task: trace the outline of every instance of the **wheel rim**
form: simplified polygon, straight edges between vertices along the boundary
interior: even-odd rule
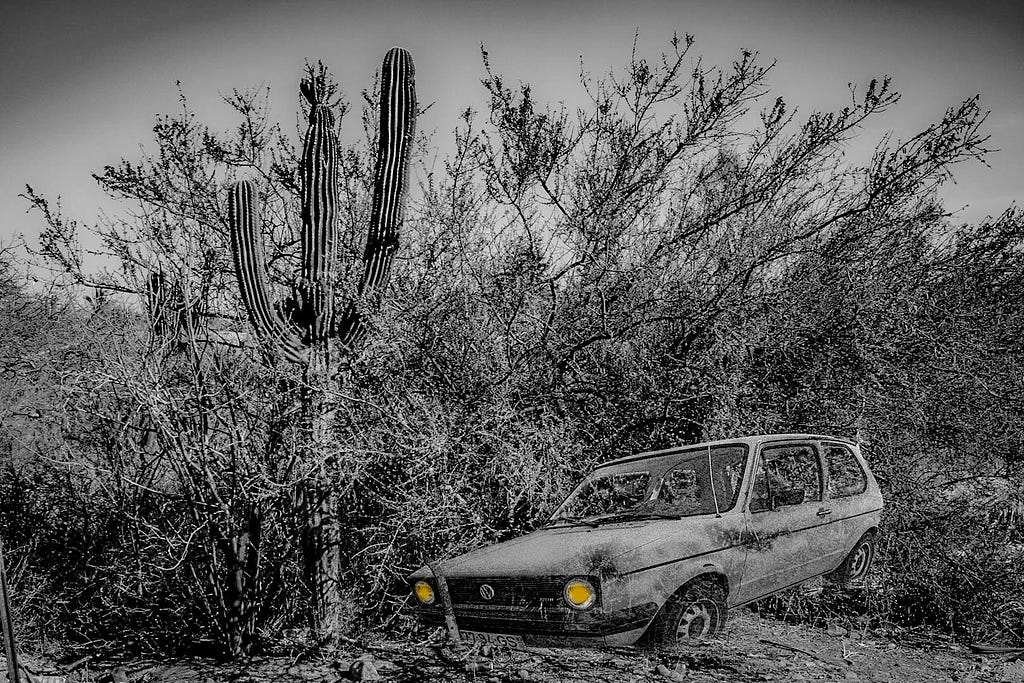
[[[873,556],[873,546],[869,541],[858,546],[852,558],[851,558],[849,575],[851,579],[861,579],[866,575],[871,563]]]
[[[718,611],[717,606],[711,601],[699,601],[690,604],[682,613],[676,630],[677,642],[698,642],[711,635]]]

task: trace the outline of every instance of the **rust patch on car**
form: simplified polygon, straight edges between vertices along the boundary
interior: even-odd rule
[[[609,546],[603,546],[594,549],[580,558],[581,562],[581,573],[587,575],[596,575],[603,581],[611,581],[616,579],[622,574],[613,559],[612,553],[615,549]]]
[[[771,551],[774,545],[774,542],[777,537],[776,535],[759,535],[755,532],[745,532],[741,535],[745,538],[744,545],[750,550],[758,552],[764,552]]]

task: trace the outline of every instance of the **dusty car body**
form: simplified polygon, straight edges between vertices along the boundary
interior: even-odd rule
[[[457,624],[467,639],[516,645],[564,645],[633,644],[645,634],[657,644],[698,640],[720,629],[728,610],[828,573],[845,581],[862,579],[874,556],[873,536],[883,505],[881,493],[856,444],[841,438],[804,434],[752,436],[638,454],[600,465],[577,486],[544,527],[521,537],[467,553],[440,563]],[[437,578],[426,566],[409,576],[418,618],[425,624],[445,623]]]

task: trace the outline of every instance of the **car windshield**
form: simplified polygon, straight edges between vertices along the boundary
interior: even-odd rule
[[[742,445],[728,445],[694,450],[655,460],[647,459],[595,471],[580,484],[553,515],[549,523],[571,522],[588,523],[637,518],[672,518],[724,512],[735,505],[742,479],[747,449]]]

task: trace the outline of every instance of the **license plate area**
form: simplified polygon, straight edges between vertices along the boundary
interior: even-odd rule
[[[460,634],[463,640],[467,644],[472,645],[476,644],[498,646],[521,649],[525,648],[525,644],[522,637],[518,635],[500,634],[481,632],[462,630],[460,628]]]

